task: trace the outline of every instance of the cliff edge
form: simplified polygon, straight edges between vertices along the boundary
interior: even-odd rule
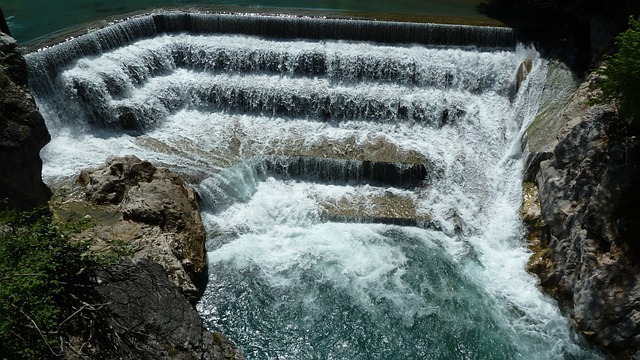
[[[157,359],[245,359],[240,350],[222,334],[207,331],[194,306],[198,298],[198,286],[207,275],[204,227],[195,193],[181,178],[165,168],[159,168],[134,156],[109,158],[104,165],[94,169],[83,170],[67,194],[56,199],[54,215],[71,222],[82,219],[89,224],[76,237],[93,242],[93,253],[120,252],[123,246],[131,258],[123,258],[113,265],[97,273],[95,281],[91,286],[92,302],[103,304],[98,319],[105,325],[98,343],[76,338],[70,339],[68,348],[88,349],[81,355],[91,357],[111,354],[124,359],[150,358]],[[82,346],[83,342],[92,346]]]
[[[26,64],[23,57],[18,53],[16,40],[0,32],[0,168],[2,172],[0,179],[0,208],[11,208],[21,210],[30,210],[37,207],[45,206],[51,195],[51,191],[43,182],[41,177],[42,163],[39,155],[40,151],[50,140],[50,136],[47,130],[44,120],[36,108],[35,102],[26,86],[27,82],[27,73]]]
[[[591,106],[589,101],[595,94],[589,85],[599,78],[591,74],[572,96],[557,119],[548,113],[536,119],[537,124],[529,129],[546,128],[538,123],[550,121],[560,124],[556,137],[548,138],[548,143],[529,149],[531,162],[528,171],[523,210],[523,217],[529,228],[529,239],[533,254],[528,268],[539,276],[542,288],[553,296],[569,311],[579,330],[585,337],[620,359],[640,358],[640,281],[640,243],[637,239],[640,232],[640,194],[635,187],[640,179],[640,141],[636,134],[618,114],[615,104]],[[540,138],[539,134],[529,133],[529,137]]]

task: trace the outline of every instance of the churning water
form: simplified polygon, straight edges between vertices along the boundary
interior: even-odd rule
[[[45,178],[52,186],[64,183],[83,168],[101,164],[108,156],[132,154],[172,168],[191,182],[202,198],[203,216],[208,232],[209,282],[198,308],[207,326],[231,337],[253,359],[600,359],[600,355],[587,348],[555,304],[538,290],[535,278],[524,269],[528,257],[519,216],[522,164],[520,141],[523,129],[538,111],[549,65],[535,50],[516,45],[512,32],[506,29],[268,17],[169,13],[138,18],[28,56],[32,88],[54,139],[42,152]],[[524,60],[532,60],[531,73],[516,92],[516,71]]]

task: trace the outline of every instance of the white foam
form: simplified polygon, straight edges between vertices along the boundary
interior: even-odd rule
[[[300,277],[305,270],[311,269],[319,273],[320,281],[329,283],[333,287],[349,294],[353,302],[361,308],[371,312],[376,312],[375,302],[380,299],[388,299],[397,309],[397,313],[402,314],[408,326],[415,316],[423,316],[435,310],[433,305],[427,305],[419,294],[415,294],[404,284],[403,277],[407,260],[403,252],[386,238],[378,233],[380,226],[349,224],[324,223],[301,227],[286,225],[276,225],[263,232],[243,234],[235,240],[209,253],[209,261],[213,264],[222,263],[236,267],[238,270],[256,267],[260,269],[260,273],[273,287],[299,287],[305,280]]]
[[[533,339],[520,345],[525,358],[538,352],[542,358],[561,358],[561,351],[576,352],[570,322],[561,315],[555,303],[538,290],[535,279],[524,270],[529,255],[522,242],[522,229],[518,215],[522,166],[519,141],[524,127],[535,115],[546,70],[545,62],[533,50],[521,47],[515,52],[480,52],[467,49],[428,48],[416,46],[387,46],[341,42],[274,41],[244,36],[215,36],[169,35],[137,42],[95,58],[81,60],[65,72],[60,80],[70,97],[78,95],[73,83],[84,81],[106,100],[101,105],[117,108],[125,105],[152,115],[154,125],[141,136],[95,130],[83,117],[68,122],[55,99],[38,99],[54,138],[43,151],[44,177],[50,184],[72,176],[84,167],[97,165],[110,155],[133,154],[183,171],[208,175],[197,189],[210,205],[224,196],[226,203],[203,214],[210,237],[209,261],[241,269],[256,268],[272,287],[294,287],[302,281],[302,272],[312,268],[333,286],[344,289],[359,306],[374,312],[377,299],[392,303],[408,327],[414,319],[437,311],[437,305],[431,304],[406,284],[408,255],[385,234],[394,229],[443,254],[457,271],[498,305],[494,311],[516,338]],[[356,146],[380,138],[404,151],[414,151],[433,162],[440,171],[425,189],[415,191],[389,190],[414,200],[420,214],[429,214],[441,230],[403,229],[380,225],[322,223],[318,201],[366,197],[386,190],[367,186],[346,187],[264,179],[254,173],[249,163],[254,156],[285,153],[293,145],[304,149],[344,139],[356,139]],[[271,94],[310,96],[316,91],[384,102],[393,97],[424,104],[431,113],[459,108],[465,112],[459,121],[436,126],[397,121],[384,122],[334,119],[324,123],[311,116],[241,115],[232,112],[210,112],[192,96],[214,86]],[[391,64],[393,72],[411,66],[428,80],[417,85],[401,77],[397,84],[382,75],[373,82],[357,78],[363,64]],[[264,56],[279,58],[280,74],[240,73],[214,68],[220,53],[236,54],[227,60],[227,69],[242,68],[239,58],[256,66]],[[330,65],[328,76],[304,78],[293,71],[294,58],[322,52]],[[517,95],[509,97],[519,63],[531,57],[534,69]],[[177,49],[192,58],[188,62],[205,64],[195,72],[174,62]]]

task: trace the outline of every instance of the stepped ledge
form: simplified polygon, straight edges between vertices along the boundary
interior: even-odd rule
[[[94,320],[109,327],[101,330],[105,339],[92,338],[89,347],[85,340],[61,334],[62,346],[60,356],[64,358],[99,357],[102,341],[106,341],[119,358],[162,358],[245,359],[239,349],[222,334],[206,330],[193,304],[198,294],[197,286],[206,274],[203,228],[194,191],[173,173],[133,157],[110,160],[104,167],[81,173],[77,189],[53,215],[68,219],[91,218],[94,225],[79,235],[97,239],[93,251],[102,251],[122,241],[133,248],[134,259],[124,259],[95,275],[96,283],[81,296],[92,297],[87,306],[98,296],[104,305],[96,308]],[[27,87],[26,65],[14,39],[0,32],[0,165],[6,170],[0,180],[0,197],[3,207],[20,210],[36,209],[47,205],[52,193],[41,179],[42,162],[38,152],[51,139],[44,122]],[[80,355],[73,345],[85,352]]]
[[[639,244],[635,240],[640,230],[637,220],[640,210],[638,195],[633,186],[640,175],[637,165],[640,158],[640,140],[635,136],[636,130],[630,129],[612,105],[591,107],[586,104],[591,95],[587,84],[595,78],[590,77],[572,96],[568,104],[555,114],[541,114],[528,131],[530,160],[526,178],[523,217],[529,228],[529,238],[533,254],[529,266],[540,278],[541,286],[560,301],[571,314],[579,329],[586,337],[621,359],[640,358],[640,282],[636,281],[640,273]],[[176,287],[168,281],[163,269],[145,260],[136,263],[123,263],[101,276],[107,284],[117,281],[131,289],[137,287],[121,279],[133,280],[138,272],[148,275],[145,279],[139,278],[152,286],[162,286],[168,297],[176,297]],[[38,190],[36,198],[30,198],[31,206],[41,203],[43,194],[47,197],[48,192],[40,181],[31,182]],[[219,349],[229,345],[223,337],[212,336],[213,343],[209,340],[204,341]],[[157,215],[134,212],[144,220],[158,226]],[[547,124],[557,130],[557,137],[541,136]],[[15,53],[15,42],[6,41],[0,51]],[[41,148],[48,140],[48,136],[38,129],[40,136],[34,143]],[[27,167],[39,174],[41,166],[39,159]],[[16,79],[8,80],[6,74],[0,74],[0,81],[16,83]],[[31,101],[26,91],[20,90],[22,98]],[[549,140],[534,145],[533,138]],[[131,313],[121,309],[121,316],[130,317]],[[7,130],[7,124],[3,120],[1,131]],[[121,215],[105,215],[105,218],[112,219]],[[85,185],[92,176],[85,174]],[[16,199],[13,194],[8,194],[10,200]],[[4,168],[16,168],[9,165]]]

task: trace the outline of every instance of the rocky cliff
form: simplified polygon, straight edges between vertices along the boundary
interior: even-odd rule
[[[531,246],[534,253],[529,264],[530,270],[539,276],[541,286],[560,301],[570,313],[580,331],[589,339],[619,359],[640,358],[640,281],[640,244],[638,237],[640,226],[640,194],[635,187],[640,177],[640,140],[636,137],[637,130],[629,128],[624,120],[619,117],[614,104],[591,106],[588,100],[594,96],[589,84],[599,79],[593,75],[577,89],[557,118],[547,114],[541,115],[531,127],[528,135],[533,138],[547,136],[547,144],[531,148],[529,176],[530,183],[525,184],[524,218],[529,225]],[[556,137],[535,133],[536,129],[545,129],[544,122],[555,122],[558,130]]]
[[[61,215],[92,218],[92,226],[84,231],[81,236],[92,240],[96,251],[107,248],[116,243],[123,244],[132,250],[136,258],[147,258],[163,266],[171,280],[191,302],[196,302],[198,295],[197,284],[201,282],[206,275],[205,232],[200,215],[195,193],[182,179],[165,168],[157,168],[147,161],[143,161],[133,156],[108,159],[105,165],[96,169],[83,170],[77,179],[81,194],[81,198],[73,198],[61,206]]]
[[[28,210],[45,205],[51,196],[51,192],[41,179],[42,164],[39,153],[43,146],[49,142],[50,136],[46,128],[44,120],[37,110],[35,103],[26,86],[27,82],[27,73],[25,61],[17,50],[17,44],[14,39],[0,32],[0,168],[2,172],[0,179],[0,208],[13,208],[21,210]]]
[[[166,169],[157,168],[148,162],[132,157],[110,159],[103,167],[83,171],[69,193],[56,198],[54,215],[70,220],[82,219],[89,224],[78,236],[93,241],[93,251],[98,253],[126,249],[132,258],[122,258],[115,264],[96,274],[92,284],[77,284],[84,287],[84,292],[70,295],[85,304],[75,312],[72,320],[79,327],[68,334],[60,333],[60,357],[69,359],[113,357],[127,359],[244,359],[240,350],[222,334],[208,332],[193,305],[199,294],[198,286],[206,277],[205,235],[194,191],[181,179]],[[19,53],[14,39],[0,32],[0,166],[3,170],[0,180],[0,208],[27,210],[47,206],[52,194],[41,178],[42,163],[38,153],[51,139],[44,122],[27,87],[27,71],[24,59]]]
[[[91,358],[104,358],[106,353],[114,355],[117,359],[166,359],[241,360],[245,358],[236,346],[222,334],[206,330],[197,312],[167,277],[167,273],[162,266],[146,258],[140,258],[134,261],[124,260],[97,274],[98,284],[95,288],[94,301],[104,305],[99,309],[99,319],[104,328],[100,330],[104,348],[89,346],[83,356]],[[85,340],[75,339],[76,348],[82,349],[82,344],[90,343]],[[84,358],[72,352],[68,358]],[[92,348],[99,351],[91,354]]]
[[[104,328],[93,337],[96,341],[78,338],[70,339],[67,353],[74,357],[73,349],[86,349],[81,355],[92,357],[111,354],[124,359],[244,359],[239,349],[222,334],[207,331],[193,305],[198,296],[198,285],[206,274],[205,233],[194,191],[180,178],[165,168],[157,168],[150,163],[131,156],[108,159],[104,166],[82,171],[69,191],[56,199],[54,214],[68,221],[83,219],[87,224],[78,237],[92,240],[94,252],[128,252],[131,259],[124,259],[96,275],[95,283],[88,288],[86,303],[101,304],[94,319]]]

